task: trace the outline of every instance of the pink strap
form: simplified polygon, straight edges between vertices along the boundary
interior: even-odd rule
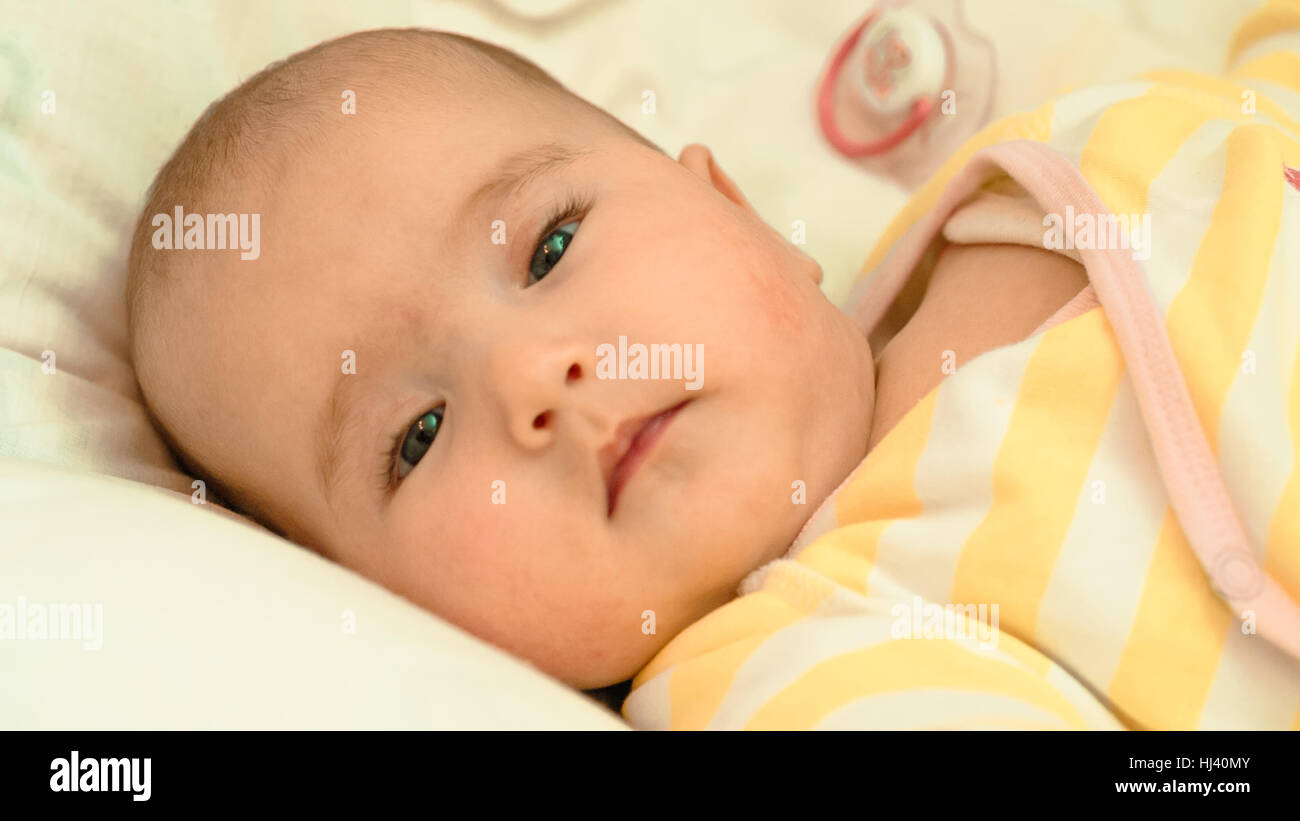
[[[1232,503],[1194,408],[1141,264],[1123,249],[1079,250],[1097,299],[1101,304],[1126,360],[1169,499],[1191,547],[1218,592],[1241,615],[1253,610],[1259,633],[1295,657],[1300,659],[1300,607],[1260,566]],[[937,232],[962,200],[999,170],[1011,175],[1048,212],[1062,214],[1069,205],[1076,211],[1101,215],[1110,213],[1090,185],[1066,158],[1045,144],[1019,139],[982,149],[954,176],[932,209],[894,246],[874,276],[857,287],[850,298],[855,317],[868,336],[886,312]]]

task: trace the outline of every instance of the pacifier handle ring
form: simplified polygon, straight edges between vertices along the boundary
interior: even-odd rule
[[[871,11],[844,41],[832,59],[818,94],[818,119],[824,135],[834,148],[846,156],[853,158],[881,154],[894,148],[911,135],[925,120],[933,110],[933,101],[923,97],[916,100],[908,117],[896,130],[874,141],[860,142],[850,139],[840,131],[834,117],[834,90],[847,58],[866,28],[874,22],[878,15],[878,11]]]

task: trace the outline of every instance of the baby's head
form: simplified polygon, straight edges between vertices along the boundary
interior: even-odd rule
[[[131,245],[128,297],[132,360],[155,421],[185,466],[234,508],[580,688],[600,687],[633,676],[675,633],[732,598],[745,574],[783,554],[816,505],[850,472],[865,452],[874,390],[871,355],[862,332],[819,291],[820,267],[762,221],[702,146],[692,145],[675,161],[606,113],[571,94],[534,65],[500,48],[436,31],[392,30],[351,34],[276,63],[209,108],[155,180]],[[258,214],[258,252],[168,248],[167,217],[182,214]],[[642,379],[635,360],[619,379],[618,351],[636,360],[636,345],[678,345],[668,355],[691,368]],[[622,459],[635,423],[681,405],[651,448]],[[210,240],[207,220],[189,245]]]

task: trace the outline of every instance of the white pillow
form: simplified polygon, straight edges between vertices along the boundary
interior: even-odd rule
[[[0,459],[0,681],[0,727],[11,729],[433,729],[626,729],[625,723],[612,712],[549,677],[344,568],[235,518],[218,516],[169,491],[111,477],[75,473],[13,458]],[[38,619],[46,622],[45,638],[32,638]]]

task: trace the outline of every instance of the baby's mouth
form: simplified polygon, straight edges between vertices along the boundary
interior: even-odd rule
[[[650,456],[654,446],[671,420],[690,400],[685,400],[654,415],[626,421],[619,425],[611,442],[600,449],[599,456],[600,466],[607,485],[607,516],[612,516],[620,493],[638,467]]]

